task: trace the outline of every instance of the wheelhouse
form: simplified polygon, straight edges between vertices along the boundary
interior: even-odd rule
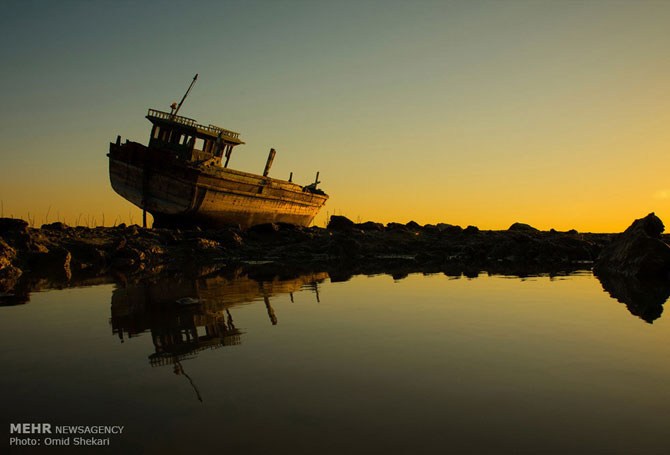
[[[146,117],[153,125],[149,142],[149,147],[165,150],[183,160],[197,162],[205,162],[220,166],[227,167],[234,147],[245,143],[239,139],[239,133],[228,130],[211,124],[206,126],[199,124],[193,119],[156,110],[150,108]]]

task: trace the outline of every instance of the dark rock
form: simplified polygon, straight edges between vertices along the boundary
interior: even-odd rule
[[[31,238],[28,245],[28,249],[32,252],[41,253],[48,253],[49,249],[44,245],[35,240],[35,239]]]
[[[529,225],[524,223],[519,223],[517,222],[513,224],[507,229],[510,231],[518,231],[535,232],[539,232],[539,230]]]
[[[165,231],[161,233],[160,240],[163,244],[168,245],[176,245],[183,240],[181,236],[182,235],[178,235],[174,232],[169,230],[165,230]]]
[[[472,234],[477,233],[480,231],[478,227],[470,225],[463,230],[464,233],[468,234]]]
[[[614,274],[641,279],[646,278],[666,279],[670,278],[670,246],[660,239],[664,228],[663,223],[653,212],[645,217],[634,221],[632,225],[621,234],[616,237],[610,244],[602,250],[595,263],[594,272],[597,275]]]
[[[118,251],[122,249],[127,245],[128,241],[126,237],[125,236],[123,237],[114,243],[113,250]]]
[[[8,232],[28,232],[28,223],[22,219],[6,218],[0,218],[0,234]]]
[[[332,230],[346,230],[354,228],[356,226],[354,222],[343,216],[332,215],[328,224],[327,229]]]
[[[282,222],[275,223],[279,228],[280,231],[302,231],[304,228],[300,226],[294,224]]]
[[[335,269],[328,272],[331,283],[340,282],[346,282],[350,280],[354,275],[354,274],[349,271],[344,271],[339,269]]]
[[[462,232],[463,230],[460,226],[447,224],[445,223],[438,223],[436,226],[437,230],[448,234],[457,234]]]
[[[342,235],[332,239],[327,248],[327,253],[331,256],[335,256],[348,258],[360,256],[362,251],[362,246],[357,240],[350,236]]]
[[[414,221],[411,221],[405,224],[406,227],[413,230],[417,229],[421,229],[422,227],[421,225]]]
[[[16,257],[16,251],[0,238],[0,291],[4,292],[14,287],[18,278],[22,275],[22,271],[12,263]]]
[[[280,226],[275,223],[265,223],[250,227],[247,232],[251,234],[274,234],[280,230]]]
[[[383,224],[370,221],[367,221],[367,222],[356,225],[358,228],[364,231],[382,231],[385,229],[384,228]]]
[[[30,263],[32,271],[42,275],[57,279],[62,279],[69,280],[71,277],[71,264],[72,256],[69,250],[62,247],[54,247],[47,252],[43,252],[32,255]]]
[[[140,264],[146,260],[146,254],[138,249],[127,245],[118,250],[114,255],[113,264],[118,267],[123,267],[136,266]]]
[[[566,233],[574,235],[578,234],[578,231],[574,229],[571,229]]]
[[[645,217],[640,219],[635,220],[632,224],[624,233],[631,231],[638,231],[640,230],[647,234],[647,236],[654,238],[660,238],[664,230],[664,225],[662,221],[652,212]]]
[[[113,259],[112,265],[117,269],[129,269],[139,264],[137,262],[135,259],[128,257],[124,257],[118,256]]]
[[[65,231],[69,228],[68,227],[67,225],[61,222],[53,222],[55,223],[45,224],[41,225],[41,229],[45,230],[58,231]]]
[[[221,243],[223,246],[236,247],[243,245],[243,239],[239,233],[232,229],[228,229],[224,230],[218,231],[211,237]]]
[[[193,247],[195,250],[203,252],[212,250],[216,250],[220,248],[220,244],[216,241],[209,239],[199,238],[194,239]]]
[[[0,269],[3,266],[10,265],[12,261],[16,258],[16,251],[12,248],[0,237]]]
[[[405,224],[395,223],[396,222],[391,222],[386,225],[386,229],[388,230],[401,231],[407,231],[409,230]]]

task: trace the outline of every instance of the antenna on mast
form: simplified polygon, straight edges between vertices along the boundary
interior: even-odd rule
[[[172,111],[171,114],[173,117],[176,116],[184,101],[188,95],[196,81],[198,77],[198,74],[196,74],[193,79],[186,92],[178,105],[177,106],[175,102],[171,106]]]

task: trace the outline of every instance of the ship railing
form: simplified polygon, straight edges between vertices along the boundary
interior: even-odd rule
[[[174,121],[174,122],[190,126],[198,126],[197,122],[194,120],[186,117],[173,115],[169,113],[153,109],[149,109],[147,116],[167,120]]]
[[[172,121],[183,125],[190,126],[216,134],[220,134],[237,139],[239,139],[239,133],[216,126],[217,125],[210,124],[206,126],[199,124],[194,120],[186,117],[174,115],[169,113],[153,109],[148,109],[148,113],[147,116],[160,119]]]
[[[206,127],[201,125],[198,127],[201,128],[209,130],[217,133],[221,133],[226,136],[234,138],[239,139],[239,133],[228,130],[217,126],[212,124],[210,124]]]

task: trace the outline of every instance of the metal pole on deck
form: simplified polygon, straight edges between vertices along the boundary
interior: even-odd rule
[[[199,74],[196,74],[193,79],[189,87],[178,105],[176,109],[172,114],[173,117],[176,116],[184,101],[188,95],[193,86],[197,79],[198,75]]]

